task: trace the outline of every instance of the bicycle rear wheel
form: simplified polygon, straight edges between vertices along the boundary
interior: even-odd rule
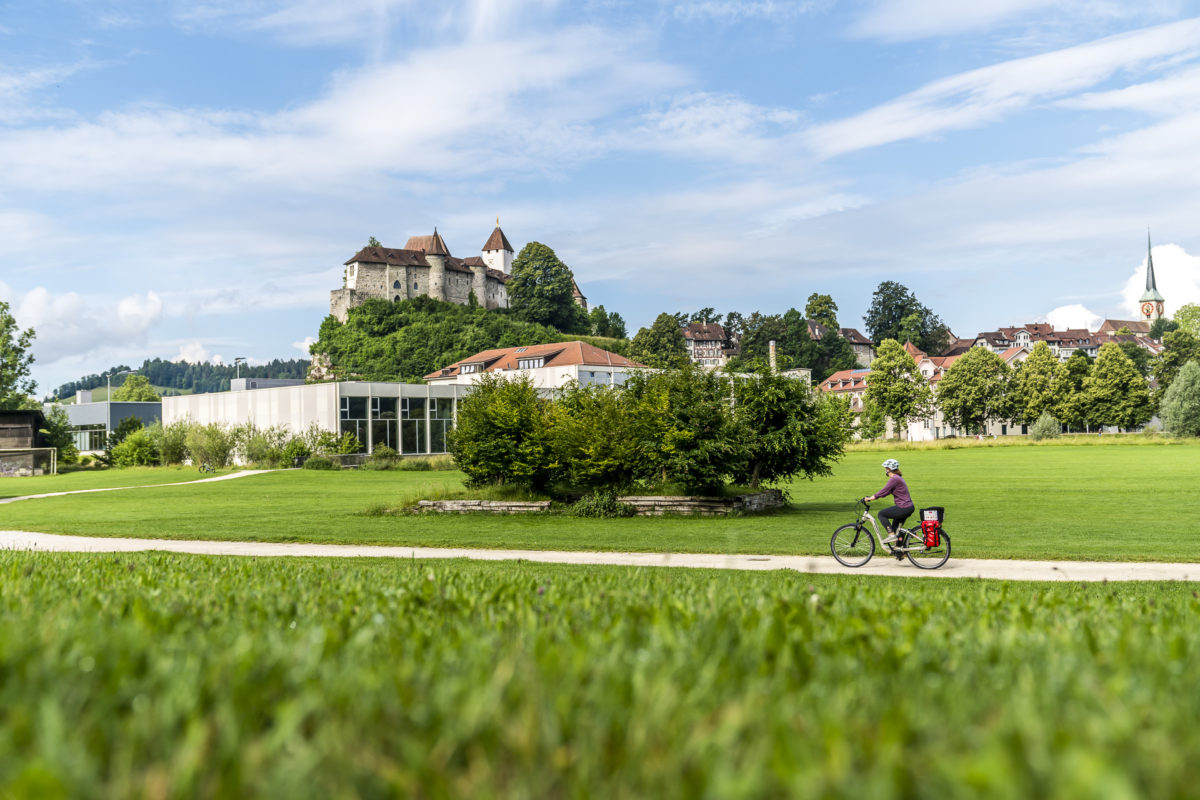
[[[864,526],[857,524],[847,524],[837,529],[831,539],[831,551],[836,560],[843,565],[849,567],[859,567],[867,563],[873,555],[875,550],[875,539]]]
[[[924,543],[924,536],[920,530],[908,533],[903,545],[910,562],[921,569],[935,569],[945,564],[950,556],[951,548],[950,538],[944,531],[940,533],[938,546],[933,548],[927,548]]]

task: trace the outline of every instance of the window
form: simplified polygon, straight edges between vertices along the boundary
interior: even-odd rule
[[[372,448],[387,446],[399,452],[399,432],[397,414],[399,399],[394,397],[372,397],[371,402],[371,420]]]
[[[393,289],[399,289],[401,288],[401,284],[397,279],[393,284]]]
[[[418,282],[414,280],[413,286],[413,290],[416,291],[419,289]]]
[[[429,411],[430,443],[430,453],[443,453],[447,452],[446,438],[447,434],[453,427],[453,398],[431,398]]]
[[[518,359],[518,369],[534,369],[544,367],[544,358],[540,357],[536,358]]]
[[[367,422],[368,397],[341,397],[340,402],[340,434],[344,435],[348,433],[352,434],[358,439],[362,450],[365,450],[368,439],[367,430]]]
[[[401,398],[400,405],[401,423],[401,453],[419,453],[423,454],[427,452],[425,435],[426,417],[426,398]]]
[[[401,301],[401,297],[398,295],[397,294],[394,298],[395,303],[396,302],[400,302]]]
[[[460,374],[476,373],[478,365],[474,364],[464,364],[460,366]]]

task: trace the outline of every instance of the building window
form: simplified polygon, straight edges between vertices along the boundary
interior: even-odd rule
[[[478,365],[474,364],[465,364],[460,366],[460,374],[465,374],[476,373]]]
[[[453,427],[453,398],[430,398],[429,422],[430,430],[430,453],[447,453],[447,434]]]
[[[529,358],[527,359],[518,359],[518,369],[534,369],[544,367],[544,358]]]
[[[407,398],[401,398],[400,404],[401,424],[401,445],[400,452],[405,454],[416,453],[423,454],[427,452],[425,436],[426,416],[426,398]]]
[[[368,422],[367,417],[368,399],[364,397],[341,397],[340,402],[340,434],[344,435],[348,433],[353,434],[358,440],[361,446],[359,452],[365,451],[368,440],[367,428]]]
[[[386,446],[400,452],[399,433],[397,413],[399,399],[394,397],[372,397],[371,402],[371,426],[372,440],[371,445],[373,450],[381,446]]]
[[[416,291],[418,290],[418,282],[414,281],[413,286],[413,290]]]
[[[397,279],[393,284],[393,288],[395,289],[399,289],[401,288],[401,284]]]

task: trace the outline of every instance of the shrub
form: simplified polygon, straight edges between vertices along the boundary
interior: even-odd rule
[[[315,421],[300,437],[310,454],[339,453],[339,439],[335,434],[322,428]]]
[[[619,502],[615,493],[604,491],[597,491],[582,498],[571,506],[569,512],[572,516],[598,518],[617,518],[634,516],[636,509],[630,504]]]
[[[1186,363],[1181,369],[1163,396],[1160,408],[1164,431],[1178,437],[1193,437],[1200,436],[1200,363],[1194,360]]]
[[[401,459],[397,462],[395,468],[400,470],[411,471],[429,471],[435,467],[429,458],[420,457]]]
[[[633,483],[645,456],[640,435],[637,431],[640,426],[633,396],[621,390],[597,385],[583,387],[572,383],[561,389],[553,405],[551,439],[555,461],[559,464],[556,478],[575,488],[611,493],[626,488]]]
[[[166,465],[183,463],[189,456],[187,445],[187,439],[191,424],[188,420],[179,420],[165,426],[158,421],[147,429],[159,454],[159,463]]]
[[[231,435],[235,443],[235,452],[243,462],[270,467],[279,467],[285,465],[285,448],[289,441],[290,435],[286,428],[276,426],[260,429],[250,423],[232,429]]]
[[[389,470],[398,468],[399,455],[394,449],[384,445],[380,445],[375,447],[373,451],[367,460],[362,466],[362,468],[372,470]]]
[[[193,463],[210,465],[214,467],[228,466],[234,446],[234,439],[228,428],[221,424],[190,425],[186,438],[186,444]]]
[[[113,447],[111,457],[114,465],[120,467],[147,466],[156,464],[159,460],[159,454],[152,435],[144,428],[131,433],[125,437],[123,441]]]
[[[307,459],[303,465],[303,469],[316,470],[331,470],[340,469],[340,462],[326,456],[316,455]]]
[[[295,437],[289,440],[283,449],[284,466],[294,466],[299,458],[301,462],[308,458],[312,453],[308,445],[303,438]]]
[[[528,376],[510,379],[490,373],[485,375],[459,403],[457,425],[449,437],[449,446],[457,465],[466,475],[466,484],[472,487],[507,484],[537,488],[545,487],[551,479],[554,461],[549,438],[549,403],[539,396]]]
[[[338,439],[334,452],[338,454],[355,454],[363,452],[365,448],[356,435],[347,431]]]
[[[1061,423],[1053,416],[1048,412],[1044,411],[1030,428],[1030,438],[1035,441],[1040,441],[1045,439],[1058,438],[1061,434]]]

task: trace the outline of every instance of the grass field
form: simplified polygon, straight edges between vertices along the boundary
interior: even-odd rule
[[[97,556],[6,552],[0,559],[0,796],[48,798],[167,797],[872,797],[1178,797],[1192,795],[1200,777],[1200,695],[1186,689],[1200,681],[1199,598],[1187,584],[1053,585],[890,579],[454,562],[260,560],[155,554]]]
[[[882,486],[881,452],[849,452],[832,477],[792,484],[790,508],[774,515],[723,519],[659,518],[596,520],[527,515],[513,517],[380,515],[381,509],[461,489],[459,472],[280,472],[219,483],[42,499],[3,507],[3,528],[90,535],[561,549],[798,554],[827,554],[831,530],[853,518],[853,500]],[[916,504],[945,506],[956,557],[1170,561],[1200,561],[1200,544],[1190,532],[1200,512],[1200,444],[1145,446],[1106,444],[911,450],[900,456]],[[137,475],[139,480],[157,474],[151,471],[106,473],[113,476]]]
[[[176,483],[192,481],[215,476],[201,473],[194,467],[173,466],[169,467],[114,469],[85,469],[64,472],[60,474],[17,478],[0,478],[0,499],[54,492],[64,492],[90,489],[153,485],[163,483]],[[235,470],[224,469],[215,474],[226,474]]]

